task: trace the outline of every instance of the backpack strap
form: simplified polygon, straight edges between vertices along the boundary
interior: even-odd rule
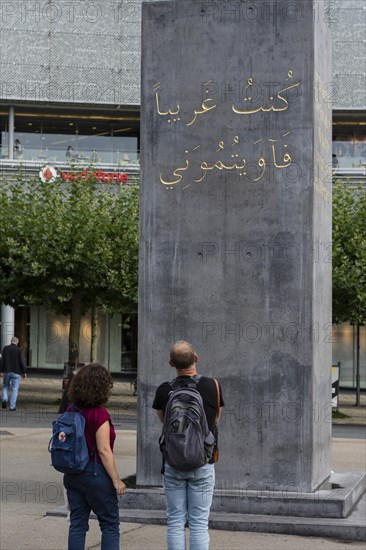
[[[70,409],[70,410],[66,412],[78,412],[82,413],[82,409],[81,409],[78,407],[73,403],[67,403],[66,405],[65,412],[67,407],[71,408]]]
[[[182,379],[181,377],[177,377],[170,382],[169,383],[170,387],[171,386],[172,390],[182,387],[187,386],[195,387],[198,383],[202,377],[202,375],[196,374],[196,375]]]
[[[220,397],[219,386],[218,382],[216,378],[213,378],[216,387],[217,397],[217,412],[216,419],[218,420],[220,412]]]
[[[218,422],[220,414],[220,395],[219,386],[218,382],[216,378],[213,378],[216,387],[217,397],[217,409],[215,427],[215,442],[213,456],[213,461],[217,463],[219,455],[218,442]]]

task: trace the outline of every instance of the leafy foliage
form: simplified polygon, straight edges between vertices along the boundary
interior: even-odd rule
[[[333,322],[338,323],[348,321],[355,324],[365,324],[366,320],[366,190],[361,187],[355,190],[347,183],[337,181],[333,187],[333,287]]]
[[[79,290],[83,296],[83,311],[95,302],[114,311],[123,311],[130,308],[136,308],[137,300],[138,207],[138,193],[135,187],[120,187],[116,194],[97,187],[94,182],[81,180],[76,183],[44,183],[37,180],[19,178],[13,182],[0,181],[0,207],[2,212],[0,230],[0,298],[2,302],[15,306],[22,304],[43,304],[58,312],[69,313],[74,290]]]
[[[15,307],[21,305],[43,305],[59,313],[70,314],[77,301],[82,315],[94,304],[112,313],[137,311],[138,235],[138,190],[136,186],[100,185],[92,178],[86,181],[81,178],[72,182],[63,182],[60,178],[53,183],[41,181],[37,178],[20,173],[14,180],[0,180],[0,301]]]

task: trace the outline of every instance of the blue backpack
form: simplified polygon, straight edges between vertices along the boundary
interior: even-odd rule
[[[51,463],[54,468],[60,472],[65,473],[81,473],[85,468],[89,461],[89,452],[84,432],[85,428],[85,420],[80,410],[73,405],[71,411],[62,413],[57,419],[52,422],[53,434],[48,445],[48,449],[51,455]]]

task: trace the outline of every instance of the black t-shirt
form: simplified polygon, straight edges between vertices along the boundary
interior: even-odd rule
[[[216,384],[212,378],[201,376],[197,385],[197,391],[201,394],[209,428],[214,435],[216,431],[215,420],[217,415],[218,405],[218,400]],[[165,382],[157,388],[152,407],[157,410],[162,410],[164,413],[169,398],[169,394],[172,390],[171,383]],[[220,407],[224,406],[224,402],[220,383],[219,382],[220,403]],[[175,380],[181,380],[190,379],[190,376],[180,376]]]

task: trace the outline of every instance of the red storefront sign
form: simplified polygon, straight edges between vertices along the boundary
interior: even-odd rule
[[[126,173],[108,172],[104,172],[103,170],[99,170],[95,172],[90,171],[86,169],[80,173],[65,171],[61,171],[61,176],[64,181],[76,181],[83,180],[87,181],[91,178],[95,178],[97,181],[105,183],[128,183],[128,176]]]
[[[81,172],[71,171],[60,171],[61,178],[65,181],[87,181],[92,178],[103,183],[128,183],[128,176],[126,173],[110,172],[106,172],[102,170],[94,171],[90,171],[86,169]],[[47,181],[51,183],[58,177],[55,167],[46,166],[40,171],[39,175],[43,182]]]

